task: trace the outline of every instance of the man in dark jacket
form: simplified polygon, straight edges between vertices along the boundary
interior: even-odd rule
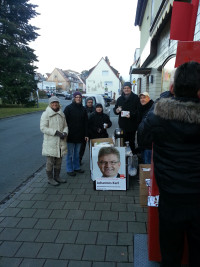
[[[106,138],[108,137],[107,128],[109,128],[112,126],[112,122],[111,122],[109,117],[107,114],[103,113],[103,108],[102,104],[98,103],[97,103],[95,108],[95,112],[91,114],[90,118],[89,119],[89,137],[90,139],[101,138]]]
[[[86,109],[83,107],[82,102],[82,96],[80,92],[75,92],[73,95],[74,98],[72,103],[65,108],[64,112],[68,126],[69,132],[67,140],[67,147],[68,149],[66,161],[67,164],[66,167],[68,175],[72,176],[76,176],[76,172],[81,173],[85,172],[84,171],[80,169],[79,155],[81,144],[85,139],[86,143],[88,140],[88,119]]]
[[[137,128],[138,124],[137,115],[137,111],[139,103],[139,99],[137,95],[132,92],[131,87],[132,87],[130,82],[125,82],[124,84],[123,91],[122,95],[117,99],[115,107],[113,109],[114,113],[119,116],[118,122],[121,129],[123,129],[124,133],[124,142],[129,141],[129,144],[133,153],[134,153],[135,147],[135,135]]]
[[[94,111],[95,111],[95,107],[93,106],[94,102],[93,104],[93,99],[92,97],[88,97],[86,100],[86,105],[85,107],[87,112],[88,118],[89,120],[89,118]],[[80,160],[80,164],[81,166],[83,156],[85,151],[86,145],[86,141],[84,140],[81,144],[79,156]]]
[[[143,123],[154,102],[150,97],[148,92],[144,92],[139,95],[140,103],[138,110],[138,123]],[[140,136],[137,132],[137,140],[139,151],[141,152],[142,162],[144,164],[150,164],[151,162],[152,143],[152,141],[150,137],[146,138],[146,140],[142,140],[142,143],[140,137]]]
[[[162,98],[155,103],[154,110],[149,112],[142,127],[138,129],[143,137],[150,132],[153,140],[153,156],[155,177],[160,191],[159,206],[159,223],[160,245],[162,258],[161,267],[177,266],[181,266],[181,259],[183,251],[184,241],[184,235],[186,233],[189,251],[189,266],[200,266],[200,259],[199,255],[200,247],[200,104],[199,100],[200,92],[200,64],[196,62],[188,62],[178,67],[175,74],[174,81],[174,98]]]

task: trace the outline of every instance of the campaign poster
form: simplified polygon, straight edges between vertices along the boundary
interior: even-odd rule
[[[95,186],[96,190],[126,190],[126,170],[125,151],[125,147],[108,147],[102,146],[104,147],[93,147],[92,150],[92,178],[95,182]]]

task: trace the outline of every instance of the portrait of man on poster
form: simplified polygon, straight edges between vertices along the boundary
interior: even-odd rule
[[[114,147],[103,147],[99,150],[98,157],[98,161],[97,163],[100,170],[102,174],[102,177],[107,178],[120,178],[119,170],[121,165],[120,158],[120,154],[118,150]]]

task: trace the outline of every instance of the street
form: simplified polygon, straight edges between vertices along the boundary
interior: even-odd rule
[[[23,115],[0,120],[0,167],[1,171],[0,176],[0,202],[10,195],[17,188],[30,177],[34,175],[45,163],[46,159],[41,155],[42,149],[42,144],[43,136],[39,129],[40,119],[42,112],[37,112],[31,114]],[[112,110],[113,106],[111,106],[111,121],[113,122],[113,126],[107,131],[111,137],[114,131],[117,126],[117,117],[114,115]],[[66,106],[72,102],[69,100],[64,100],[64,98],[60,97],[60,102],[62,106],[63,110]],[[41,102],[48,102],[48,99],[46,99]]]

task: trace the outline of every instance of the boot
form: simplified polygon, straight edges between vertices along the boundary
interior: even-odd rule
[[[46,171],[48,179],[48,183],[54,186],[56,186],[60,184],[54,180],[53,177],[53,172],[51,171]]]
[[[56,182],[61,183],[66,183],[66,180],[59,177],[60,171],[60,169],[54,169],[54,178]]]

